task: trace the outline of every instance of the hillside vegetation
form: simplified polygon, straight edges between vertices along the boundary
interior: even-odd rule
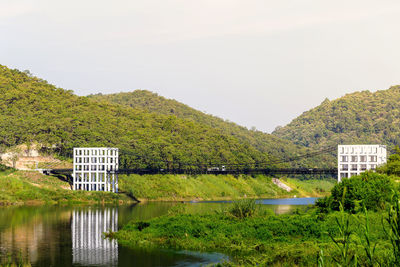
[[[197,122],[171,116],[163,115],[106,102],[99,102],[89,98],[76,96],[72,92],[54,86],[39,78],[31,76],[28,72],[13,70],[0,65],[0,147],[7,148],[21,144],[38,143],[63,156],[71,156],[73,147],[106,146],[120,147],[121,151],[120,159],[121,167],[160,167],[164,168],[181,167],[193,168],[188,163],[222,162],[251,164],[255,162],[270,162],[271,156],[258,150],[249,143],[241,141],[237,138],[222,131]],[[287,157],[290,151],[286,151]]]
[[[304,196],[313,197],[327,195],[337,181],[332,179],[326,180],[316,180],[298,181],[297,185],[294,179],[288,179],[291,184],[295,185],[290,193],[280,188],[272,182],[272,178],[261,175],[254,177],[243,175],[236,177],[229,175],[201,175],[197,176],[177,175],[120,175],[119,182],[120,189],[129,195],[134,196],[140,200],[174,201],[187,200],[216,200],[242,198],[246,197],[251,198],[274,198],[291,197],[295,196],[300,197]]]
[[[302,146],[295,145],[290,141],[278,138],[275,136],[255,130],[250,130],[245,127],[241,126],[229,121],[201,112],[175,100],[165,98],[149,91],[145,90],[136,90],[131,92],[102,95],[104,94],[89,95],[88,98],[103,102],[116,103],[130,107],[134,109],[139,109],[154,113],[180,118],[204,125],[211,128],[219,130],[227,136],[235,137],[241,144],[249,144],[258,151],[269,155],[273,158],[281,160],[285,160],[311,152]],[[327,166],[327,158],[323,156],[319,156],[311,159],[304,159],[289,163],[293,166],[311,167],[322,166]]]
[[[320,105],[302,114],[286,126],[277,129],[272,133],[277,136],[314,149],[340,144],[359,144],[373,143],[384,144],[390,146],[400,146],[400,86],[394,86],[387,90],[378,91],[374,93],[368,91],[356,92],[337,99],[332,101],[327,100],[323,101]]]
[[[71,190],[69,183],[62,181],[55,177],[43,175],[35,172],[31,172],[17,171],[12,169],[0,170],[0,206],[5,205],[27,204],[30,205],[53,204],[65,204],[80,203],[85,204],[116,203],[123,202],[127,203],[134,202],[131,198],[123,194],[116,194],[108,192],[98,192],[76,191]]]

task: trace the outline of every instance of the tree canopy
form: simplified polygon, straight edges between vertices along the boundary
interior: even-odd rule
[[[25,143],[39,143],[64,156],[70,156],[73,147],[104,146],[119,147],[122,151],[121,163],[130,167],[172,167],[191,166],[184,164],[199,163],[217,163],[246,164],[250,165],[259,162],[270,163],[274,156],[259,150],[250,143],[242,140],[219,129],[197,121],[181,118],[173,115],[156,113],[141,109],[128,107],[118,104],[75,95],[70,91],[55,87],[44,80],[33,76],[25,71],[13,70],[0,65],[0,146],[11,147]]]
[[[359,144],[374,143],[387,145],[390,147],[400,145],[400,86],[394,86],[387,90],[383,90],[372,93],[368,91],[357,92],[346,95],[333,101],[325,100],[318,106],[302,114],[286,126],[276,129],[273,134],[281,138],[291,140],[297,144],[316,149],[339,144]]]
[[[131,92],[111,94],[103,95],[104,94],[89,95],[88,97],[93,100],[102,101],[119,104],[130,107],[134,109],[138,109],[157,114],[172,116],[199,124],[204,125],[204,127],[216,129],[225,135],[235,138],[239,143],[249,145],[258,151],[269,155],[273,158],[285,161],[291,158],[311,152],[311,150],[299,145],[295,145],[290,141],[282,139],[272,135],[254,129],[250,130],[245,127],[241,126],[229,121],[205,113],[192,108],[184,104],[172,99],[168,99],[146,90],[136,90]],[[306,158],[294,161],[286,166],[307,167],[323,167],[335,165],[328,156],[323,155],[307,159]]]

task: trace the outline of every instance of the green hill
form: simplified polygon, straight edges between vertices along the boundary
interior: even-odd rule
[[[332,101],[327,100],[323,101],[320,105],[302,114],[286,126],[277,129],[272,133],[278,137],[294,141],[297,144],[306,146],[315,149],[340,144],[357,144],[376,143],[388,145],[390,147],[394,145],[400,146],[400,86],[394,86],[387,90],[383,90],[373,93],[366,91],[352,93]]]
[[[186,163],[215,163],[226,162],[234,164],[243,163],[249,166],[255,162],[271,162],[271,159],[294,156],[306,151],[276,137],[263,138],[257,139],[262,133],[257,132],[249,134],[254,140],[245,141],[243,135],[249,131],[231,123],[227,123],[232,129],[222,129],[210,126],[206,119],[202,121],[191,120],[171,115],[148,112],[147,110],[128,107],[119,104],[96,100],[92,98],[75,96],[72,92],[54,86],[39,78],[31,76],[28,72],[13,70],[0,65],[0,150],[21,144],[38,143],[43,145],[46,149],[64,156],[71,156],[72,147],[85,146],[116,146],[123,150],[121,161],[122,167],[189,167]],[[214,123],[224,123],[217,118],[206,115]],[[265,142],[265,149],[258,147]]]
[[[136,90],[132,92],[120,93],[104,95],[101,94],[91,95],[87,98],[99,101],[105,101],[111,103],[115,103],[128,106],[134,109],[140,109],[148,112],[165,115],[192,121],[220,131],[227,136],[233,137],[238,140],[242,144],[249,144],[258,151],[269,155],[273,158],[281,160],[286,160],[290,158],[310,152],[311,151],[301,146],[295,145],[291,142],[263,132],[255,130],[248,130],[247,128],[211,115],[203,113],[175,100],[165,98],[149,91],[145,90]],[[305,159],[290,163],[293,166],[313,167],[318,166],[326,166],[326,157],[321,157],[310,159]]]

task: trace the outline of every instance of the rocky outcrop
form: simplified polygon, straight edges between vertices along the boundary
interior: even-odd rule
[[[292,191],[292,188],[282,182],[278,179],[276,178],[272,178],[272,182],[278,186],[279,187],[288,192]]]

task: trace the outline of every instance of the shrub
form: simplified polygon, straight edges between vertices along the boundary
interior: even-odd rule
[[[230,214],[235,217],[240,219],[250,217],[254,215],[256,211],[256,201],[253,199],[240,199],[242,200],[237,200],[233,202],[233,207],[229,210],[229,214]]]
[[[340,203],[343,203],[344,210],[354,213],[362,210],[362,206],[369,210],[377,210],[384,209],[387,202],[391,200],[392,192],[395,191],[396,187],[392,179],[385,174],[381,174],[370,172],[365,172],[358,176],[354,176],[348,179],[344,179],[339,183],[335,185],[331,192],[331,196],[317,201],[316,205],[320,211],[325,212],[329,210],[340,210]]]

